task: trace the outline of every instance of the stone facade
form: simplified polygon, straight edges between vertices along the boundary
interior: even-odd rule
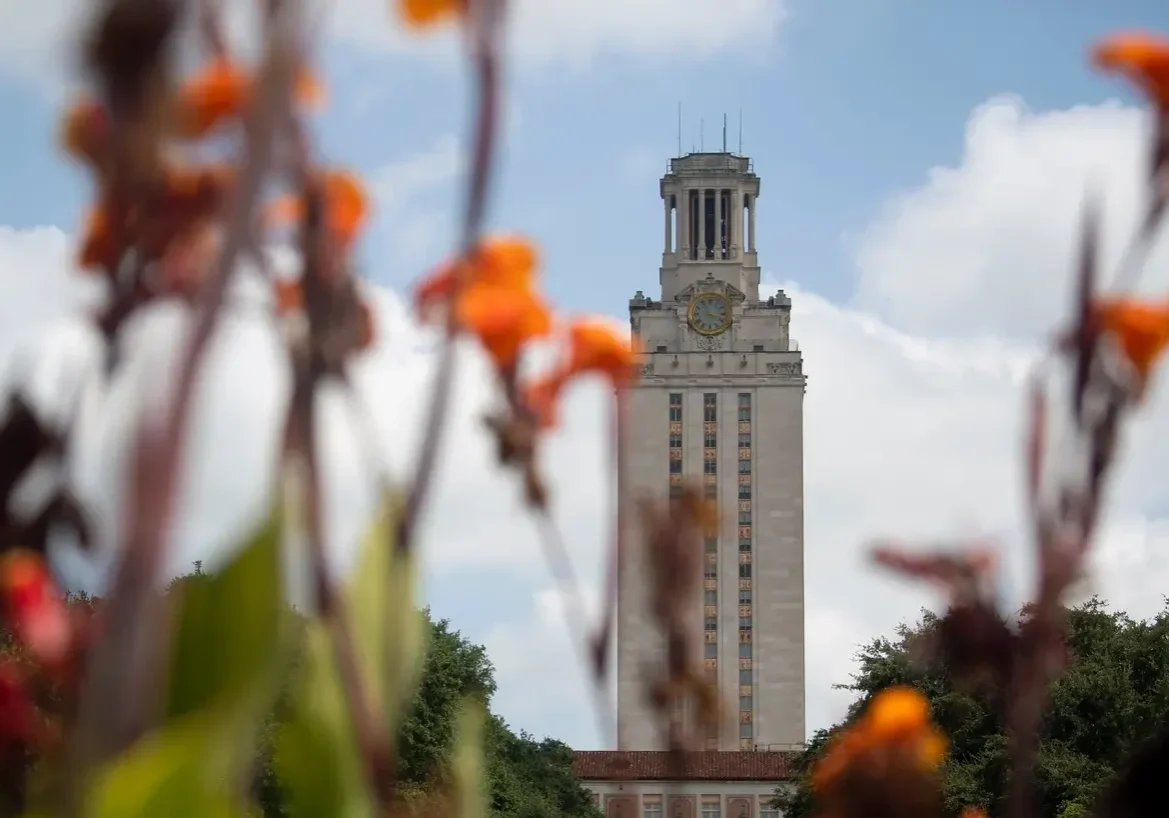
[[[716,542],[707,541],[702,597],[694,600],[695,639],[725,702],[740,716],[706,739],[706,750],[794,749],[804,742],[803,408],[806,379],[798,345],[790,336],[791,301],[782,291],[760,298],[753,209],[761,186],[747,159],[725,154],[694,154],[674,160],[660,187],[665,205],[665,238],[658,300],[638,292],[630,302],[630,321],[644,348],[641,381],[627,396],[630,419],[622,503],[644,496],[662,498],[683,481],[702,484],[717,503],[723,523]],[[644,701],[644,668],[664,654],[647,617],[644,568],[633,559],[622,566],[618,611],[618,742],[620,750],[660,750],[664,743]],[[633,508],[624,515],[630,542],[641,537]]]

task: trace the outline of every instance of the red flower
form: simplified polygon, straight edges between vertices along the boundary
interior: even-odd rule
[[[8,553],[0,561],[0,591],[6,616],[19,638],[35,658],[48,665],[59,665],[66,660],[72,645],[72,628],[65,599],[58,590],[41,558],[30,551],[16,550]]]

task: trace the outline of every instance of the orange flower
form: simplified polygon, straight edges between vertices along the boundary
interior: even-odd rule
[[[236,62],[226,58],[215,58],[181,86],[176,96],[174,108],[174,127],[179,136],[190,140],[205,137],[228,120],[239,116],[247,105],[254,85],[254,76]],[[296,97],[302,104],[315,105],[324,99],[323,85],[306,69],[302,68],[298,76],[295,91]]]
[[[324,185],[325,217],[327,229],[339,240],[345,249],[351,247],[368,218],[370,207],[367,193],[361,180],[350,172],[337,169],[326,172],[323,179]],[[303,220],[305,210],[303,198],[295,194],[290,194],[274,200],[266,209],[265,218],[271,222],[298,222]]]
[[[457,308],[457,321],[464,330],[476,336],[496,364],[503,369],[516,365],[521,348],[532,339],[548,335],[552,327],[551,310],[537,295],[527,288],[507,287],[481,283],[472,286],[461,294]]]
[[[1118,298],[1097,302],[1095,311],[1101,332],[1115,337],[1125,358],[1131,363],[1142,382],[1148,378],[1154,365],[1169,345],[1169,302],[1147,302],[1129,298]]]
[[[536,249],[531,242],[517,236],[496,236],[483,241],[467,261],[465,289],[479,284],[519,289],[529,289],[533,285],[538,261]],[[449,299],[453,292],[458,270],[459,259],[443,265],[420,283],[415,293],[415,305],[420,316],[425,320],[430,317],[433,308]]]
[[[7,553],[0,561],[0,585],[5,611],[16,632],[35,657],[48,664],[57,664],[65,659],[71,646],[71,624],[64,598],[57,589],[42,559],[31,551],[17,550]]]
[[[903,686],[886,688],[878,693],[858,720],[832,741],[826,754],[813,771],[813,784],[818,791],[828,788],[853,765],[864,765],[875,756],[896,753],[912,761],[912,766],[921,772],[932,772],[943,762],[946,751],[946,741],[929,720],[929,703],[919,691]]]
[[[534,414],[539,428],[544,429],[550,429],[556,426],[558,422],[558,400],[563,381],[560,374],[555,372],[531,381],[521,388],[522,401],[529,411]]]
[[[1093,51],[1093,61],[1100,69],[1119,72],[1140,86],[1156,105],[1163,108],[1169,108],[1169,38],[1154,35],[1142,32],[1121,32],[1104,39]]]
[[[465,11],[465,0],[398,0],[400,14],[408,26],[421,29],[435,26],[450,18],[457,17]]]
[[[634,362],[634,345],[613,327],[604,321],[586,318],[574,321],[569,328],[569,357],[566,374],[570,376],[587,373],[598,373],[607,376],[617,385],[621,385],[629,378]]]
[[[63,148],[68,154],[93,166],[100,166],[108,154],[110,146],[110,131],[108,117],[105,110],[97,100],[84,96],[68,108],[62,120],[59,139]]]

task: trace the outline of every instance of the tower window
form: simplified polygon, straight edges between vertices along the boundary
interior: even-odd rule
[[[717,474],[717,461],[713,460],[704,460],[704,474]]]
[[[749,563],[741,563],[739,566],[739,576],[742,578],[748,578],[752,576],[752,565]]]
[[[713,434],[704,434],[704,448],[713,448],[717,447],[717,435],[712,433]]]
[[[704,422],[717,422],[717,395],[712,393],[704,394]]]
[[[669,446],[672,448],[681,448],[682,444],[682,435],[679,433],[673,433],[669,435]]]
[[[671,393],[669,397],[669,420],[677,422],[682,420],[682,395],[679,393]]]
[[[682,464],[681,460],[671,459],[669,463],[669,472],[672,474],[681,474],[682,470]]]
[[[739,466],[738,470],[740,474],[750,474],[751,470],[751,461],[745,459],[739,461]]]

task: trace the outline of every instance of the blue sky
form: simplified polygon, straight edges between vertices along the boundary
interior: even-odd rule
[[[1088,45],[1100,34],[1119,27],[1165,27],[1165,8],[1155,0],[1052,0],[927,3],[922,0],[791,0],[778,27],[706,48],[700,31],[686,34],[694,44],[638,48],[598,39],[590,61],[524,60],[508,74],[509,108],[491,225],[536,236],[547,260],[547,286],[553,298],[567,309],[622,316],[626,299],[636,290],[654,291],[661,248],[661,208],[656,181],[676,151],[678,104],[683,110],[683,148],[698,147],[701,121],[706,149],[718,148],[725,112],[731,148],[737,147],[739,111],[744,117],[743,145],[763,183],[759,212],[760,254],[768,281],[794,283],[819,310],[795,334],[830,325],[829,311],[858,307],[859,246],[871,247],[873,226],[889,201],[928,186],[935,166],[964,167],[967,123],[977,107],[1002,94],[1016,95],[1038,114],[1113,100],[1136,101],[1118,82],[1092,74],[1085,61]],[[363,46],[353,37],[331,39],[323,52],[332,101],[317,130],[326,155],[362,170],[389,199],[365,243],[366,266],[374,282],[399,289],[443,256],[452,233],[451,210],[459,196],[449,140],[460,145],[467,123],[467,86],[459,66],[446,58]],[[73,231],[88,193],[85,178],[58,157],[50,141],[57,111],[54,95],[16,69],[0,74],[6,142],[0,157],[0,224],[23,230],[46,224]],[[428,573],[429,604],[476,640],[503,640],[501,624],[531,619],[540,569],[453,561]],[[952,336],[970,339],[969,361],[990,345],[1020,340],[1010,327],[988,327],[956,318],[927,336],[895,336],[918,331],[895,310],[875,309],[851,319],[858,337],[882,337],[900,350]],[[531,707],[519,687],[501,690],[500,705],[516,726],[559,735],[586,746],[598,741],[589,714],[553,702]],[[982,388],[976,372],[952,383],[954,393]],[[988,189],[1010,188],[1014,177],[999,165]],[[828,607],[824,620],[841,626],[846,654],[852,632]],[[970,286],[1002,286],[990,272]],[[973,232],[993,245],[994,234]],[[839,682],[841,665],[829,663]],[[963,432],[946,431],[951,443]]]

